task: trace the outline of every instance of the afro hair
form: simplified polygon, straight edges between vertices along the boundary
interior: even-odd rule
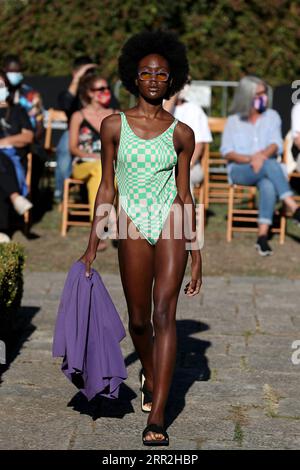
[[[165,58],[169,64],[172,81],[166,96],[167,99],[182,89],[188,78],[189,67],[185,48],[184,44],[179,41],[177,35],[172,32],[166,31],[155,31],[151,32],[145,31],[132,36],[123,46],[119,60],[119,75],[122,82],[126,89],[135,96],[139,96],[138,88],[135,82],[137,77],[139,62],[145,57],[150,54],[158,54]]]

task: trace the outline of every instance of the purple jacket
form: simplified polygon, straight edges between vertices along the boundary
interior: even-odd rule
[[[126,336],[125,330],[109,294],[99,274],[92,268],[90,278],[85,277],[85,265],[78,260],[72,266],[67,276],[60,302],[55,328],[53,344],[53,357],[63,356],[62,370],[66,377],[80,389],[90,401],[98,393],[106,397],[117,398],[120,384],[127,378],[127,374],[119,342]]]

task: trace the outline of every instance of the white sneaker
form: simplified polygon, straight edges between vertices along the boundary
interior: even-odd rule
[[[4,233],[0,232],[0,243],[9,243],[10,241],[10,239],[8,235]]]
[[[12,203],[15,210],[19,215],[22,215],[27,211],[33,207],[32,203],[27,199],[24,197],[20,195],[18,195],[14,200]]]

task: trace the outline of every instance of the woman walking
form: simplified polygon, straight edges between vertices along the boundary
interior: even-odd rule
[[[176,306],[188,258],[188,249],[191,254],[191,279],[185,288],[186,295],[193,296],[199,293],[201,285],[201,255],[197,244],[186,245],[195,241],[190,234],[183,233],[186,208],[192,207],[190,224],[194,234],[196,230],[195,210],[190,190],[190,162],[194,149],[194,135],[192,130],[163,109],[162,102],[181,89],[188,79],[188,65],[185,48],[171,32],[146,32],[135,35],[124,45],[119,61],[119,73],[124,86],[137,97],[137,105],[125,112],[104,118],[101,127],[101,138],[102,180],[97,193],[93,224],[87,249],[81,259],[86,265],[86,271],[88,276],[91,264],[95,258],[99,239],[103,234],[109,213],[100,208],[112,204],[115,196],[114,178],[117,178],[121,208],[118,221],[119,238],[118,251],[120,273],[129,315],[129,329],[133,342],[142,364],[142,383],[143,409],[149,412],[147,426],[143,432],[143,444],[148,445],[168,445],[169,439],[164,424],[164,414],[176,359]],[[120,236],[120,230],[125,224],[127,236]],[[174,208],[180,208],[182,217],[176,215]],[[151,311],[152,297],[154,306],[153,316],[151,321]],[[165,232],[166,227],[170,227],[166,237]]]

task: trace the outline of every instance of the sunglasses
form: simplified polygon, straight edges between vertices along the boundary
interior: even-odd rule
[[[160,71],[156,72],[143,71],[139,71],[138,74],[139,79],[142,81],[152,80],[152,76],[156,81],[161,82],[167,82],[169,78],[170,74],[167,72]]]
[[[103,92],[110,89],[108,86],[103,86],[101,87],[95,88],[91,88],[91,91],[95,92],[96,91]]]

